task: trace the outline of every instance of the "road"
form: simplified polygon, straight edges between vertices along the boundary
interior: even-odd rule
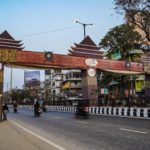
[[[39,117],[34,117],[33,110],[29,109],[20,109],[18,113],[16,114],[11,111],[8,116],[9,120],[11,121],[14,126],[14,130],[22,135],[22,138],[25,138],[31,143],[38,149],[45,150],[49,149],[51,150],[55,149],[66,150],[150,150],[150,120],[139,119],[125,118],[116,117],[96,116],[92,116],[88,119],[75,119],[74,115],[73,113],[55,112],[48,112],[44,113]]]

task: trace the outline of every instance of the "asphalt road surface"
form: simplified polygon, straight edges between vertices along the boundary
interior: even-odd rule
[[[19,109],[19,112],[16,114],[11,111],[8,115],[8,119],[11,121],[14,126],[15,130],[21,134],[22,138],[26,138],[29,142],[36,146],[38,150],[98,150],[150,150],[150,120],[140,119],[124,118],[116,117],[96,116],[92,116],[88,119],[82,119],[84,118],[76,119],[73,113],[55,112],[48,112],[44,113],[39,117],[34,117],[33,110],[27,109]]]

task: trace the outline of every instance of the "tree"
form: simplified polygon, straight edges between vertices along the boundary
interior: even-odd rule
[[[28,99],[33,100],[33,95],[32,97],[31,91],[27,90],[23,90],[19,89],[15,90],[17,89],[13,89],[11,92],[10,96],[11,96],[12,101],[17,101],[18,103],[23,101],[25,98],[30,98]]]
[[[150,41],[150,0],[114,0],[115,4],[115,8],[116,12],[121,14],[125,15],[127,19],[129,24],[134,26],[136,28],[140,29],[143,36],[144,36],[143,38],[149,41]]]
[[[125,24],[122,25],[118,26],[117,26],[111,29],[105,36],[101,41],[99,44],[100,46],[109,51],[113,53],[117,51],[117,52],[119,51],[121,55],[122,59],[126,60],[129,54],[129,51],[133,49],[134,47],[135,49],[136,42],[141,40],[141,37],[139,33],[133,30],[133,27]]]
[[[32,95],[30,90],[21,90],[20,93],[20,99],[25,100],[23,99],[28,98],[32,100],[34,99]]]
[[[19,93],[18,90],[14,89],[13,88],[10,94],[12,101],[18,101],[19,97]]]

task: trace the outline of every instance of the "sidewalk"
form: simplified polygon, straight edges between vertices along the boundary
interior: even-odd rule
[[[16,128],[11,122],[7,121],[2,121],[4,122],[0,122],[0,150],[22,150],[20,149],[25,150],[37,150],[37,148],[31,143],[16,130],[14,129]]]
[[[46,143],[42,140],[38,138],[33,135],[30,134],[19,128],[10,121],[8,120],[6,121],[0,122],[0,150],[56,150],[60,149],[61,150],[65,150],[62,148],[56,148],[56,146],[52,146],[51,143]]]

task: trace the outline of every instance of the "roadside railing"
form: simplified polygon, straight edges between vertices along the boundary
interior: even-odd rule
[[[150,108],[143,108],[129,107],[131,108],[127,107],[89,107],[89,113],[92,115],[99,115],[114,116],[127,117],[144,118],[149,118],[150,120]],[[47,106],[48,111],[52,111],[65,112],[76,112],[76,107],[74,106]],[[18,107],[22,108],[26,108],[33,109],[33,105],[21,105]]]

